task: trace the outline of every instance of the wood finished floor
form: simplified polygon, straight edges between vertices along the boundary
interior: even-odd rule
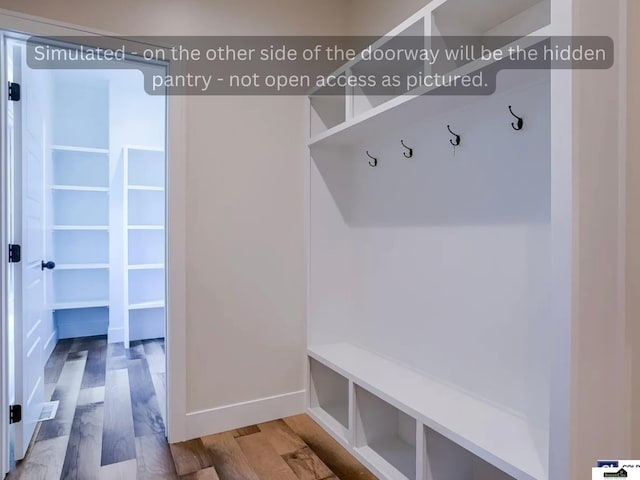
[[[45,368],[45,395],[48,399],[60,401],[56,417],[39,425],[26,457],[9,476],[9,480],[93,480],[178,479],[164,432],[165,402],[165,359],[164,342],[160,339],[132,343],[130,349],[125,349],[123,344],[107,344],[106,337],[88,337],[79,339],[61,340],[57,345]]]
[[[377,478],[352,456],[307,415],[299,415],[171,445],[171,449],[179,478],[183,480],[373,480]]]
[[[301,415],[251,426],[168,446],[164,435],[165,401],[165,354],[163,340],[134,342],[127,351],[122,344],[107,344],[105,336],[80,339],[63,340],[58,343],[45,369],[46,397],[61,401],[56,417],[39,425],[26,457],[9,476],[9,480],[158,480],[162,479],[183,480],[377,480],[374,476],[309,417]]]

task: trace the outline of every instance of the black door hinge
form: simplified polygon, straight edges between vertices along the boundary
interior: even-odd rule
[[[9,263],[17,263],[21,261],[21,246],[17,244],[10,244],[9,247]]]
[[[8,96],[10,101],[19,101],[21,98],[21,89],[20,84],[12,82],[8,82]]]
[[[22,406],[18,404],[14,405],[10,405],[10,424],[18,423],[22,421]]]

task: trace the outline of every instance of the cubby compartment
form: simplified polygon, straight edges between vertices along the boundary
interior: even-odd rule
[[[61,190],[53,190],[53,216],[54,224],[60,226],[70,226],[74,225],[81,226],[109,226],[109,199],[108,192]]]
[[[416,479],[416,420],[385,401],[361,387],[356,385],[355,397],[356,401],[356,447],[358,452],[379,471],[389,478],[412,480]]]
[[[480,2],[473,0],[448,0],[431,13],[431,24],[432,48],[456,50],[462,45],[473,45],[477,50],[482,43],[488,48],[495,49],[500,48],[520,38],[534,33],[550,24],[550,0],[491,0]],[[461,58],[449,61],[442,54],[432,71],[443,74],[450,72],[467,63],[468,59]],[[474,56],[479,57],[478,49]]]
[[[310,377],[310,407],[316,415],[324,417],[325,421],[333,425],[337,432],[345,437],[349,427],[349,383],[348,379],[329,368],[312,358],[309,359]]]
[[[165,280],[164,269],[158,268],[157,269],[129,270],[128,275],[128,289],[129,307],[134,308],[141,305],[148,304],[156,304],[160,305],[164,302],[165,294]]]
[[[109,302],[109,273],[108,269],[80,269],[76,270],[53,270],[54,279],[53,283],[55,304],[53,309],[64,308],[73,308],[74,305],[79,308],[83,306],[92,306],[97,303],[101,303],[106,306]]]
[[[52,150],[53,180],[54,185],[69,186],[100,187],[105,188],[109,186],[109,158],[108,153],[57,148]]]
[[[53,233],[53,239],[54,257],[58,265],[74,264],[88,264],[109,263],[109,232],[105,230],[55,230]]]
[[[424,73],[428,67],[426,63],[419,58],[409,60],[401,57],[397,60],[377,60],[368,54],[350,67],[352,75],[363,78],[370,76],[376,79],[375,86],[353,87],[353,115],[357,116],[398,96],[409,93],[406,80],[408,75]],[[425,48],[426,44],[424,17],[420,19],[395,36],[385,36],[364,52],[375,51],[392,53],[397,57],[399,52],[417,52]],[[397,76],[401,79],[401,85],[396,87],[386,87],[381,85],[382,75]]]
[[[128,262],[129,266],[161,264],[165,263],[165,230],[129,230],[128,235]]]
[[[164,192],[151,190],[130,190],[128,200],[128,215],[129,225],[164,225],[165,221],[165,213]]]
[[[129,338],[131,341],[144,339],[159,338],[164,338],[165,334],[165,308],[147,308],[145,309],[135,309],[129,311]]]
[[[165,155],[163,151],[158,151],[149,149],[135,148],[128,148],[128,181],[129,185],[147,186],[156,187],[164,187],[165,181]]]
[[[424,427],[425,467],[425,479],[434,480],[516,480],[512,477],[443,436],[427,427]]]
[[[347,90],[343,87],[337,87],[331,88],[328,87],[317,90],[315,94],[309,97],[310,105],[310,135],[313,137],[326,131],[346,121],[346,99],[345,94]]]

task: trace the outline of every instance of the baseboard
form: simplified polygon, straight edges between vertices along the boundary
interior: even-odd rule
[[[111,328],[111,326],[108,330],[108,342],[111,343],[119,343],[124,342],[124,327]]]
[[[289,416],[303,413],[305,412],[306,392],[302,390],[280,395],[204,410],[187,413],[186,418],[186,433],[188,439],[200,437]]]

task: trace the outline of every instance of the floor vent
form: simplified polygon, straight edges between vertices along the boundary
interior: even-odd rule
[[[43,407],[38,421],[44,421],[54,419],[56,415],[59,405],[59,401],[53,401],[49,402],[43,403]]]

